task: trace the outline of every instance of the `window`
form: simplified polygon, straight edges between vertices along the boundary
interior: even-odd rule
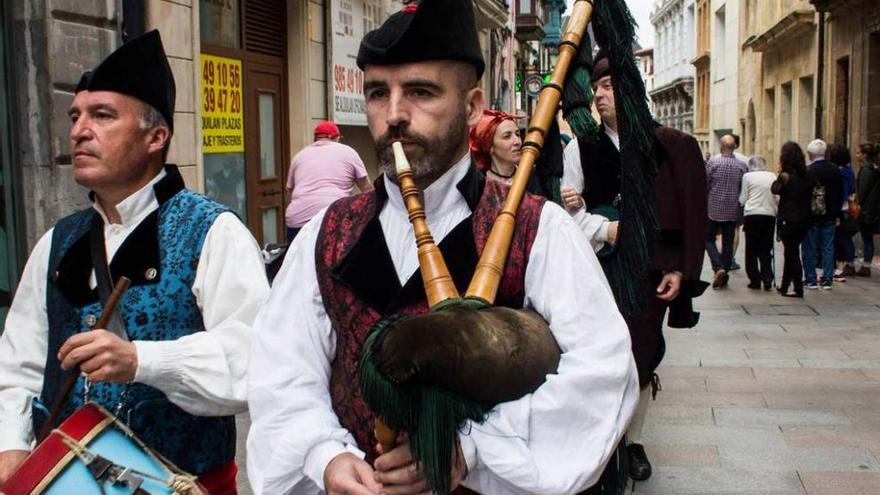
[[[235,49],[240,48],[240,19],[239,0],[199,0],[200,39],[202,43]]]
[[[715,28],[712,54],[715,67],[715,80],[722,80],[728,73],[728,69],[726,66],[726,12],[725,6],[723,6],[715,13]]]
[[[814,103],[814,85],[812,76],[808,76],[800,78],[798,88],[798,116],[796,121],[800,126],[798,133],[798,141],[802,143],[807,143],[813,139],[814,133],[815,112]]]
[[[782,142],[792,140],[793,117],[792,108],[792,84],[788,82],[781,85],[780,117],[779,118],[779,137]]]

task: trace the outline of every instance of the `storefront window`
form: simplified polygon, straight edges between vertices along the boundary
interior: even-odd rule
[[[200,37],[202,43],[233,49],[240,48],[240,29],[239,0],[200,0]]]

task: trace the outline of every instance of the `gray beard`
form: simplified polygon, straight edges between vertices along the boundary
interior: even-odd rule
[[[407,157],[413,172],[414,181],[424,188],[441,176],[453,165],[454,161],[460,157],[456,156],[461,147],[463,142],[467,140],[467,118],[465,113],[462,109],[455,117],[445,133],[435,138],[409,132],[406,128],[393,127],[377,139],[376,146],[377,156],[381,169],[393,183],[398,184],[397,175],[391,145],[393,141],[402,140],[414,143],[417,147]]]

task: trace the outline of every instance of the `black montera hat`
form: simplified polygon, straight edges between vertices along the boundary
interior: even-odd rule
[[[482,76],[485,68],[476,29],[472,0],[424,0],[411,3],[387,19],[381,27],[366,34],[361,43],[357,58],[357,64],[362,70],[367,65],[391,65],[433,60],[453,60],[471,63],[476,69],[478,78]]]
[[[611,74],[610,62],[607,54],[608,53],[601,49],[594,58],[594,62],[590,80],[595,84],[600,79]]]
[[[77,93],[84,90],[93,91],[112,91],[134,97],[156,108],[168,123],[169,129],[173,131],[173,117],[176,93],[173,75],[166,56],[158,30],[153,30],[129,41],[108,56],[94,69],[83,74],[76,88]]]

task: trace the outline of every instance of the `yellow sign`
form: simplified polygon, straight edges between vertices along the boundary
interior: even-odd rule
[[[244,152],[243,116],[242,107],[243,98],[242,89],[242,64],[240,60],[203,54],[201,58],[202,116],[202,153]]]

